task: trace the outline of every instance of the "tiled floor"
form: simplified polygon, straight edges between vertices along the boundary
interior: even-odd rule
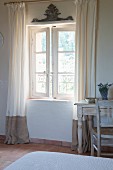
[[[46,144],[35,144],[31,143],[33,144],[24,144],[12,145],[0,144],[0,170],[2,170],[10,164],[19,158],[26,154],[30,152],[37,151],[43,151],[58,152],[69,153],[73,154],[77,154],[77,152],[75,151],[71,151],[71,148],[69,147],[65,147],[57,146]]]

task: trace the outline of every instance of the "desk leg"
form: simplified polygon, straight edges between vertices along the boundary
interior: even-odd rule
[[[78,152],[79,154],[83,153],[82,144],[82,109],[80,108],[77,110],[79,111],[78,116]]]
[[[90,115],[88,116],[89,120],[89,130],[91,134],[92,126],[92,115]]]

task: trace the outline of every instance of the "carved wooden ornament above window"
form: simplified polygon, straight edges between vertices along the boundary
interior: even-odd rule
[[[33,19],[32,22],[40,22],[51,21],[55,21],[68,20],[73,20],[73,17],[71,16],[66,17],[68,18],[59,18],[58,15],[62,14],[58,12],[60,11],[56,8],[56,6],[52,4],[51,4],[47,7],[47,11],[46,9],[44,16],[45,14],[46,18],[40,20],[36,18]]]

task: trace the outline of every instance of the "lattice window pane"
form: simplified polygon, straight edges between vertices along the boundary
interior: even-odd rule
[[[75,67],[75,54],[73,53],[59,53],[58,56],[58,72],[69,72],[74,73]]]
[[[42,52],[46,51],[46,32],[38,32],[40,33],[36,33],[36,52]]]
[[[53,87],[52,82],[52,74],[50,74],[50,78],[49,85],[49,89],[50,97],[52,97],[52,85]]]
[[[74,88],[74,75],[58,75],[58,93],[61,94],[73,94]]]
[[[73,31],[59,31],[59,32],[58,36],[59,34],[58,41],[58,51],[75,51],[75,32]]]
[[[46,70],[46,54],[42,53],[44,54],[36,54],[36,72],[45,72]]]
[[[36,74],[36,92],[39,93],[46,93],[46,75],[41,74],[43,75]]]

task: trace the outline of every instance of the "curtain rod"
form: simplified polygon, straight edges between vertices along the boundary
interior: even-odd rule
[[[13,3],[22,3],[22,2],[26,3],[39,2],[57,2],[70,1],[70,0],[31,0],[33,1],[29,0],[25,0],[27,1],[17,1],[13,2],[15,1],[9,2],[5,2],[4,5],[10,4]],[[72,1],[74,0],[71,0]]]

